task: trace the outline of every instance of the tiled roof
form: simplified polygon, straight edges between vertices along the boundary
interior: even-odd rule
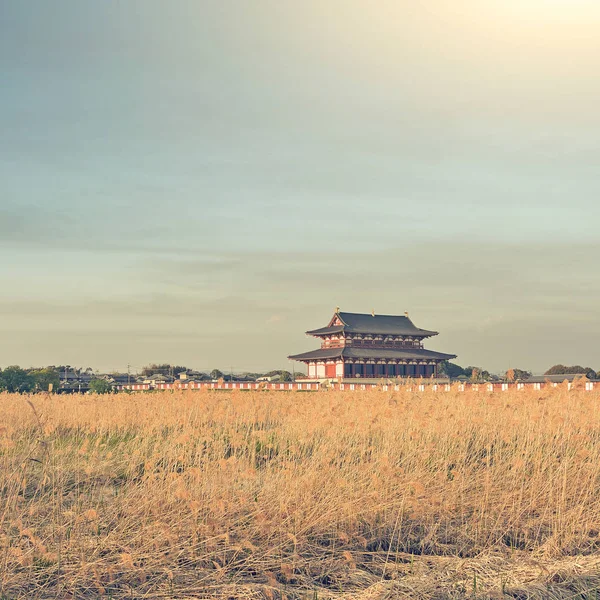
[[[290,359],[301,361],[340,358],[387,359],[414,360],[449,360],[457,357],[455,355],[437,352],[419,348],[411,349],[386,349],[341,347],[339,348],[332,348],[320,349],[287,357]]]
[[[565,381],[572,382],[585,377],[585,374],[553,374],[551,375],[547,375],[533,376],[526,379],[521,380],[522,382],[531,383],[542,383],[546,382],[557,383],[561,383]]]
[[[370,334],[393,335],[409,335],[421,337],[427,337],[437,335],[437,332],[417,328],[407,316],[381,315],[342,312],[338,312],[337,315],[343,324],[330,327],[326,327],[306,332],[308,334],[317,336],[341,332]]]
[[[325,327],[314,330],[308,331],[305,333],[316,336],[321,335],[325,335],[337,333],[349,330],[343,325],[338,325],[331,327]]]

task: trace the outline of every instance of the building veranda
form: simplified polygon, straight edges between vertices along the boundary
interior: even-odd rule
[[[316,350],[287,357],[306,364],[309,379],[360,378],[428,378],[437,377],[440,363],[457,356],[424,349],[423,341],[439,333],[417,328],[409,318],[406,312],[404,316],[368,314],[341,312],[337,309],[327,326],[306,332],[306,334],[321,339],[321,348]]]

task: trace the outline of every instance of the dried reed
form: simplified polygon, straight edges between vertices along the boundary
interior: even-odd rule
[[[600,394],[561,387],[542,391],[480,392],[273,392],[175,392],[106,396],[0,396],[0,598],[166,598],[220,597],[237,598],[367,598],[404,597],[438,598],[491,597],[591,598],[600,585]]]

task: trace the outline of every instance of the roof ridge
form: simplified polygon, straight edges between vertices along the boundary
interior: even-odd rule
[[[336,313],[337,318],[341,321],[344,326],[346,326],[348,325],[341,316],[341,311],[338,310]]]
[[[371,312],[366,313],[358,312],[341,311],[336,314],[346,314],[362,316],[377,317],[385,317],[402,318],[411,319],[406,315],[382,314],[376,313],[374,314]]]

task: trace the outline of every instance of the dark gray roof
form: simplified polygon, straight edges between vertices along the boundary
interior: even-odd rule
[[[554,374],[552,375],[547,375],[533,376],[526,379],[520,380],[521,382],[532,383],[542,383],[546,382],[557,383],[561,383],[565,381],[571,382],[585,377],[585,374]]]
[[[321,335],[325,335],[337,333],[349,330],[343,325],[339,325],[331,327],[325,327],[314,330],[309,331],[305,332],[310,335],[314,335],[316,336]]]
[[[455,355],[442,353],[418,348],[412,349],[387,349],[342,347],[340,348],[332,348],[320,349],[287,357],[290,359],[302,361],[326,359],[343,357],[348,358],[381,359],[420,360],[424,359],[443,360],[449,360],[457,357]]]
[[[343,312],[339,312],[335,315],[339,317],[343,324],[331,327],[326,327],[306,332],[311,335],[323,335],[341,332],[370,334],[393,335],[409,335],[423,337],[427,337],[437,335],[437,332],[417,328],[407,316],[379,315]]]
[[[62,373],[59,373],[60,380],[66,382],[89,382],[91,379],[99,377],[98,375],[92,375],[85,373],[81,373],[69,372],[65,375],[63,371]]]

